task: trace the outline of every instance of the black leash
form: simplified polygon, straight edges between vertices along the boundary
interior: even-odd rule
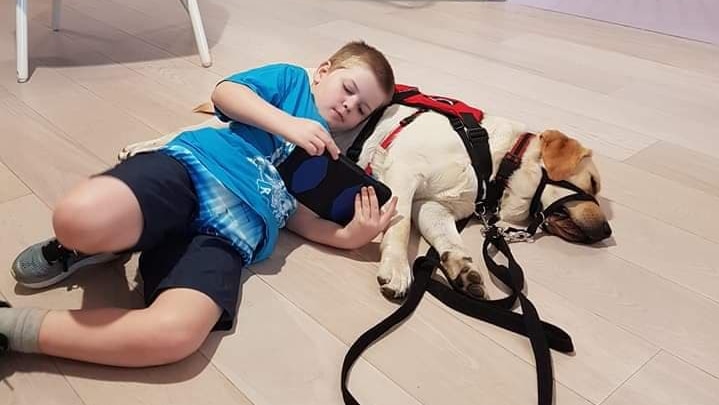
[[[561,352],[568,353],[574,350],[571,338],[567,333],[557,326],[541,321],[535,307],[522,291],[524,287],[524,273],[514,258],[499,228],[491,226],[486,230],[483,248],[483,255],[489,271],[511,290],[510,295],[501,299],[484,301],[471,298],[432,278],[436,268],[441,268],[438,252],[431,247],[425,256],[418,257],[413,264],[414,280],[404,303],[388,317],[364,333],[353,343],[345,357],[341,373],[341,391],[346,405],[360,405],[347,388],[347,380],[352,366],[364,351],[386,333],[402,322],[412,314],[427,291],[446,305],[464,314],[490,323],[529,338],[535,358],[537,373],[538,405],[551,405],[553,396],[553,373],[550,348]],[[508,265],[497,264],[489,252],[491,245],[507,258]],[[518,299],[522,310],[521,314],[515,313],[511,309]],[[469,218],[456,223],[460,232],[466,225]]]
[[[524,272],[512,255],[506,240],[526,240],[532,237],[540,226],[544,226],[547,216],[562,209],[562,204],[571,200],[594,200],[594,198],[567,181],[553,181],[548,178],[546,171],[542,168],[542,178],[530,205],[531,223],[527,229],[501,228],[496,226],[501,198],[510,177],[521,164],[522,156],[534,134],[523,134],[513,148],[503,159],[494,180],[490,181],[492,171],[490,150],[487,131],[470,115],[460,114],[460,118],[449,116],[450,122],[462,141],[470,157],[479,185],[475,204],[477,213],[484,223],[483,256],[488,270],[511,290],[509,296],[495,300],[481,300],[475,299],[432,278],[436,268],[443,271],[437,251],[431,247],[425,256],[418,257],[413,264],[414,279],[404,303],[386,318],[364,333],[352,344],[345,357],[341,372],[341,389],[345,405],[360,405],[347,388],[347,382],[352,366],[364,351],[386,333],[401,323],[412,314],[427,291],[446,305],[466,315],[479,319],[529,338],[536,363],[538,400],[538,405],[553,405],[554,382],[550,348],[565,353],[574,352],[571,336],[557,326],[541,321],[534,305],[523,293],[524,283]],[[574,194],[560,199],[543,210],[541,196],[547,184],[570,189]],[[356,162],[364,141],[372,131],[382,113],[375,116],[358,137],[348,153]],[[501,265],[496,263],[489,252],[491,246],[506,257],[508,265]],[[470,218],[466,218],[456,223],[460,232],[464,229]],[[522,314],[511,311],[518,300]],[[445,273],[448,283],[452,283],[450,277]]]

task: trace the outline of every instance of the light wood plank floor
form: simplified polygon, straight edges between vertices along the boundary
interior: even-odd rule
[[[603,178],[602,199],[615,232],[612,239],[596,247],[573,246],[551,236],[513,249],[528,274],[528,293],[544,318],[570,331],[578,348],[574,356],[555,354],[557,404],[707,405],[719,403],[719,271],[715,257],[719,246],[719,132],[719,47],[572,16],[498,2],[314,0],[202,0],[200,4],[215,64],[207,70],[200,66],[187,16],[178,2],[134,0],[64,0],[61,32],[50,31],[51,1],[34,0],[30,2],[30,82],[20,85],[15,82],[14,1],[0,3],[0,263],[0,296],[13,304],[69,308],[109,305],[140,307],[134,260],[124,267],[84,271],[58,286],[34,293],[15,285],[7,271],[14,256],[26,245],[51,235],[50,214],[56,199],[75,182],[112,164],[120,147],[205,120],[190,109],[207,100],[214,84],[225,75],[260,64],[284,60],[312,67],[347,40],[362,38],[386,51],[401,82],[420,85],[425,91],[458,97],[496,114],[524,121],[535,131],[554,126],[575,136],[594,150]],[[374,275],[379,250],[374,244],[352,252],[340,252],[307,243],[285,232],[273,257],[245,271],[236,329],[229,333],[213,334],[197,355],[171,366],[126,371],[37,356],[13,354],[0,359],[0,404],[26,405],[189,404],[340,404],[339,374],[342,357],[355,337],[396,308],[379,295]],[[455,313],[428,297],[409,321],[367,352],[355,368],[350,387],[364,404],[533,404],[536,400],[533,359],[527,340]],[[480,235],[475,225],[465,232],[479,259]],[[411,255],[426,245],[415,241]]]

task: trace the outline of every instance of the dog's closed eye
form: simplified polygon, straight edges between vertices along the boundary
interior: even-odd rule
[[[598,194],[599,190],[599,184],[595,178],[594,176],[590,176],[591,187],[591,191],[593,195],[594,195]]]

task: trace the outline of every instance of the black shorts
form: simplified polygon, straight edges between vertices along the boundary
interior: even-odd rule
[[[143,279],[145,303],[149,306],[163,290],[174,288],[190,288],[201,292],[210,297],[223,311],[214,330],[229,330],[232,326],[236,315],[241,271],[244,264],[239,252],[224,238],[196,233],[192,226],[198,207],[197,196],[189,174],[183,165],[173,158],[158,152],[137,154],[102,174],[114,177],[124,182],[131,189],[138,201],[143,217],[143,228],[139,241],[129,250],[135,252],[141,251],[138,271]]]

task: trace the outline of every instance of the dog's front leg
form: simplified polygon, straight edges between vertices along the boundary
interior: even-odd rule
[[[455,218],[447,207],[437,201],[422,201],[414,205],[412,214],[415,219],[420,232],[427,242],[435,248],[440,255],[441,264],[453,284],[457,287],[471,296],[482,299],[487,299],[484,283],[478,267],[474,262],[472,256],[467,251],[455,224]]]
[[[411,226],[411,212],[413,196],[419,180],[403,174],[389,172],[381,180],[391,188],[394,195],[398,197],[397,208],[397,215],[385,233],[380,245],[381,257],[377,278],[383,295],[390,299],[396,299],[404,297],[412,280],[412,275],[407,253]]]

